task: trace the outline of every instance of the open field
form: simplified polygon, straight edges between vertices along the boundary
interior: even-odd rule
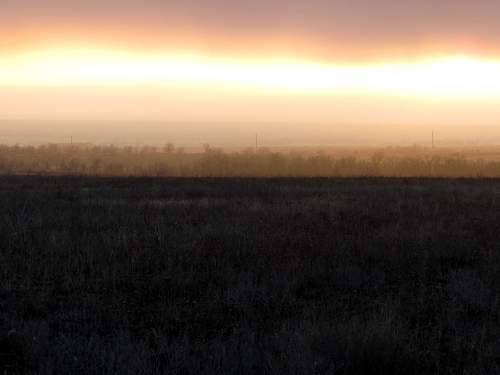
[[[500,180],[474,179],[249,179],[33,177],[0,177],[0,374],[444,374],[500,374]]]

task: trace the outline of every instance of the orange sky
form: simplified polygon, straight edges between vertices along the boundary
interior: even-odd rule
[[[500,4],[490,0],[369,0],[276,0],[232,1],[214,0],[210,1],[194,0],[177,1],[167,0],[108,0],[104,1],[56,0],[3,0],[0,15],[0,47],[7,48],[47,43],[52,44],[83,42],[134,48],[175,48],[198,49],[226,54],[309,54],[313,57],[343,60],[406,58],[431,54],[470,54],[492,57],[500,55],[500,28],[497,17],[500,12]]]
[[[187,0],[183,2],[150,0],[139,1],[3,0],[0,15],[0,100],[0,118],[57,119],[142,119],[186,121],[295,121],[328,123],[469,123],[500,123],[500,112],[496,104],[500,98],[500,26],[497,21],[500,5],[492,1],[432,0],[349,0],[307,0],[236,2]]]

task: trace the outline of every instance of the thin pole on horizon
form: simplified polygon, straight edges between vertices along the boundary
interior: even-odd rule
[[[430,176],[433,177],[434,175],[434,168],[433,161],[431,158],[430,167]],[[434,140],[434,132],[432,129],[432,143],[431,145],[432,149],[432,153],[431,153],[433,156],[434,152],[435,143]]]
[[[257,152],[258,148],[258,135],[256,132],[255,137],[255,152]]]

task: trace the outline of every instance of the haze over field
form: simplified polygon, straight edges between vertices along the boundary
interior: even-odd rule
[[[100,133],[104,142],[141,143],[160,137],[183,143],[194,143],[204,141],[245,143],[255,132],[266,133],[271,143],[416,143],[428,141],[430,129],[434,129],[448,142],[500,142],[495,127],[500,121],[500,27],[497,21],[500,5],[493,1],[374,0],[369,2],[358,0],[312,0],[232,2],[216,1],[111,1],[2,0],[0,23],[0,119],[25,121],[0,125],[0,138],[8,142],[36,142],[55,141],[69,133],[94,142]],[[131,121],[135,130],[121,134],[130,124],[115,126],[110,121]],[[40,138],[32,138],[38,128],[42,129]]]
[[[96,145],[139,146],[163,146],[167,143],[172,143],[179,147],[201,149],[205,143],[229,151],[255,147],[255,135],[258,139],[258,146],[273,149],[302,147],[320,149],[331,147],[365,147],[410,146],[417,145],[430,148],[432,144],[432,135],[434,131],[434,142],[437,147],[452,147],[457,149],[500,144],[500,128],[494,124],[480,125],[459,124],[392,123],[361,123],[357,124],[341,123],[290,122],[232,122],[138,121],[32,120],[0,120],[0,144],[13,145],[39,145],[51,143],[67,144],[72,143],[91,143]]]

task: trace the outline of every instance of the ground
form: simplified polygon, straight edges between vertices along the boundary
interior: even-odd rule
[[[500,180],[404,179],[361,178],[355,179],[202,179],[35,177],[0,177],[0,374],[426,374],[499,374],[500,370]]]

